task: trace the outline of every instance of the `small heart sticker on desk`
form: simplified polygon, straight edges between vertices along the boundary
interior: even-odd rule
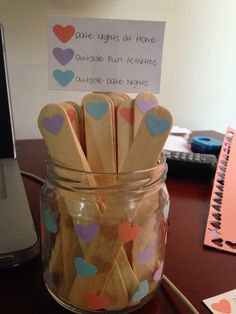
[[[231,306],[228,300],[226,299],[223,299],[219,300],[219,302],[215,303],[214,303],[210,306],[215,310],[221,313],[225,313],[230,314],[231,312]]]
[[[236,289],[234,289],[213,297],[203,300],[203,303],[209,308],[212,313],[217,314],[221,313],[222,314],[232,314],[236,313]]]

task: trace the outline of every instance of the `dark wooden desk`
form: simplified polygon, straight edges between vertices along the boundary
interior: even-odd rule
[[[192,180],[173,178],[167,178],[167,185],[171,199],[169,234],[164,272],[168,278],[172,281],[193,304],[201,314],[210,313],[201,301],[204,299],[236,288],[236,259],[234,255],[216,251],[216,250],[203,247],[203,241],[212,187],[211,182],[196,182]],[[41,262],[40,255],[24,265],[16,268],[0,271],[0,314],[65,314],[69,312],[54,302],[47,292],[42,282]],[[17,142],[17,150],[19,163],[21,169],[45,178],[45,171],[44,162],[46,154],[46,149],[43,140],[22,140]],[[162,286],[154,299],[135,313],[160,314],[178,313],[185,314],[191,313],[182,302],[167,288]],[[39,231],[39,201],[40,185],[29,179],[24,177],[25,187],[34,219]]]

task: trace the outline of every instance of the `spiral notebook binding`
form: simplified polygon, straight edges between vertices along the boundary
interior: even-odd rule
[[[221,250],[227,251],[232,253],[236,253],[236,228],[232,225],[236,218],[236,213],[233,209],[234,197],[233,192],[236,182],[236,166],[233,164],[236,159],[236,131],[230,128],[228,128],[225,135],[219,158],[217,166],[211,198],[208,218],[204,241],[204,245],[212,247]],[[232,184],[233,180],[235,184]]]

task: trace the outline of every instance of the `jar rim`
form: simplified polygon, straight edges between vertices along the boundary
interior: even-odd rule
[[[87,175],[96,175],[100,176],[102,175],[115,176],[119,175],[120,176],[126,176],[130,174],[143,173],[147,173],[153,171],[159,167],[160,167],[160,165],[165,163],[166,162],[166,158],[164,153],[163,152],[160,154],[160,158],[157,161],[156,165],[153,165],[155,166],[144,169],[136,170],[132,171],[116,172],[111,172],[87,171],[70,167],[64,164],[53,158],[50,154],[46,157],[46,161],[47,165],[51,166],[55,166],[61,169],[67,170],[72,172],[76,172],[83,173]]]
[[[47,166],[47,180],[49,184],[74,191],[81,190],[100,191],[103,189],[131,189],[147,188],[153,185],[161,183],[165,181],[167,172],[167,166],[165,154],[162,153],[159,160],[155,166],[153,167],[142,170],[138,170],[131,172],[110,173],[94,172],[87,172],[83,170],[72,169],[54,159],[49,155],[46,160]]]

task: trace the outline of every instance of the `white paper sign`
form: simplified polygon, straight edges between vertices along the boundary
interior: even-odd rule
[[[147,90],[155,93],[159,93],[160,85],[161,67],[165,22],[100,19],[68,17],[60,16],[51,16],[48,23],[49,57],[49,89],[56,89],[86,91],[121,92],[131,92],[135,93]]]
[[[209,308],[212,313],[217,314],[223,313],[226,314],[235,314],[236,312],[236,289],[224,293],[204,300],[203,301],[208,308]]]

